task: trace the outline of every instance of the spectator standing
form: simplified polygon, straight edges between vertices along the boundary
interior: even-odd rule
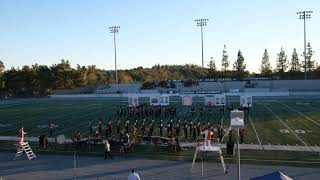
[[[106,161],[107,156],[111,157],[109,158],[112,159],[112,155],[110,153],[110,149],[111,147],[108,141],[107,139],[105,142],[105,157],[104,157]]]
[[[129,173],[128,180],[140,180],[140,178],[138,174],[136,172],[135,174],[134,168],[130,174]]]

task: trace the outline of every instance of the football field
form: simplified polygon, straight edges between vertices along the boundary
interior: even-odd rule
[[[100,117],[104,128],[105,128],[110,117],[113,123],[113,135],[116,137],[115,129],[116,125],[116,111],[118,105],[126,105],[127,103],[122,101],[94,100],[51,100],[47,101],[38,101],[27,103],[0,106],[0,136],[18,136],[18,129],[23,126],[28,136],[32,136],[36,137],[43,134],[48,135],[49,131],[48,124],[55,124],[54,135],[64,135],[69,138],[75,132],[80,131],[82,135],[86,136],[89,132],[88,120],[92,120],[94,131],[98,123]],[[320,102],[314,101],[305,102],[301,101],[277,101],[255,102],[249,112],[245,111],[245,131],[244,140],[245,144],[252,144],[269,145],[267,144],[283,145],[320,146]],[[173,118],[174,126],[179,118],[182,124],[185,120],[189,123],[190,121],[203,123],[207,124],[207,122],[212,123],[214,127],[217,127],[218,121],[222,123],[225,130],[229,127],[230,102],[227,106],[224,112],[216,108],[204,108],[203,112],[200,112],[201,102],[195,103],[195,112],[190,112],[190,107],[183,107],[180,102],[175,102],[177,109],[177,116]],[[155,135],[158,135],[158,127],[161,118],[163,120],[164,130],[170,118],[161,117],[146,119],[147,125],[151,119],[155,119]],[[125,116],[120,119],[123,128],[124,128]],[[129,124],[133,126],[134,118],[132,117]],[[239,103],[233,102],[235,108]],[[137,120],[141,124],[141,117]],[[181,132],[181,139],[185,140],[183,136]],[[189,136],[187,141],[191,141],[191,134],[189,140]]]

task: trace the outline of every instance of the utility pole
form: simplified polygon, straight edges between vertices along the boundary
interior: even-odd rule
[[[311,17],[311,13],[312,15],[313,11],[300,11],[302,12],[297,12],[298,16],[299,14],[299,19],[303,19],[304,21],[304,54],[303,52],[304,58],[304,69],[305,73],[304,75],[305,81],[307,78],[307,67],[306,52],[306,19],[310,19]]]
[[[120,26],[111,26],[110,28],[109,26],[110,32],[111,33],[113,33],[114,35],[114,50],[115,66],[115,79],[117,84],[118,84],[118,80],[117,69],[117,61],[116,46],[116,40],[115,36],[116,32],[117,34],[120,28]]]
[[[204,59],[203,44],[203,26],[207,26],[207,21],[208,23],[209,19],[198,19],[194,21],[197,23],[197,26],[200,26],[201,30],[201,42],[202,52],[201,50],[202,58],[202,68],[204,68]]]

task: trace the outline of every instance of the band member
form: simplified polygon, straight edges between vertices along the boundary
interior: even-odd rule
[[[201,125],[200,121],[198,121],[197,125],[196,129],[197,127],[197,134],[199,137],[201,130]]]
[[[163,135],[162,131],[163,129],[163,123],[161,119],[160,121],[160,127],[159,125],[160,137],[164,136]]]
[[[141,127],[142,135],[144,135],[145,131],[145,119],[143,119],[142,126]]]
[[[112,134],[112,121],[110,117],[108,124],[108,131],[110,137]]]
[[[173,120],[171,118],[170,123],[170,132],[172,135],[173,124]]]
[[[184,118],[184,122],[183,127],[187,126],[187,122]]]
[[[193,122],[194,121],[190,121],[189,124],[189,134],[191,135],[192,134]]]
[[[133,128],[137,128],[138,124],[138,120],[136,118]]]
[[[100,139],[101,138],[100,135],[99,131],[96,131],[95,133],[95,137],[96,139]]]
[[[170,123],[168,123],[167,126],[167,136],[169,139],[171,134],[170,133]]]
[[[193,135],[193,141],[196,142],[196,125],[193,125],[192,129]]]
[[[229,130],[228,137],[229,138],[228,141],[231,142],[232,142],[233,138],[232,135],[233,137],[233,130],[231,130],[233,129]]]
[[[185,120],[184,126],[184,130],[185,138],[187,141],[188,135],[187,131],[188,132],[187,130],[188,126]]]
[[[176,129],[176,137],[179,137],[180,133],[180,123],[177,123],[176,126],[175,131]]]
[[[76,140],[79,141],[81,140],[81,135],[79,130],[76,135]]]
[[[125,130],[126,128],[126,133],[129,133],[129,119],[127,119],[126,121]]]
[[[219,124],[218,122],[218,129],[217,127],[218,135],[218,143],[221,143],[223,135],[223,129],[220,122]]]
[[[99,134],[103,133],[102,132],[102,123],[101,119],[99,119],[98,130]]]
[[[118,117],[117,122],[117,134],[121,133],[120,132],[120,119]]]
[[[149,127],[149,132],[151,136],[153,135],[154,127],[154,121],[153,119]]]
[[[137,133],[137,128],[138,127],[134,126],[133,131],[134,139],[136,137]]]

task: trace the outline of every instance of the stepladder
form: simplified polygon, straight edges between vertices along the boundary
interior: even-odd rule
[[[213,152],[217,153],[220,159],[221,163],[224,173],[228,174],[228,171],[225,164],[221,149],[220,145],[214,144],[216,145],[208,146],[198,146],[195,151],[192,164],[191,170],[192,170],[195,164],[195,161],[197,157],[197,154],[200,152]],[[203,168],[203,166],[201,167]],[[203,173],[203,169],[202,170]]]
[[[28,159],[30,160],[34,158],[36,158],[36,156],[32,150],[29,144],[27,143],[29,142],[21,142],[23,143],[19,143],[17,146],[17,152],[15,157],[15,161],[16,159],[20,159],[24,151],[26,154]]]

